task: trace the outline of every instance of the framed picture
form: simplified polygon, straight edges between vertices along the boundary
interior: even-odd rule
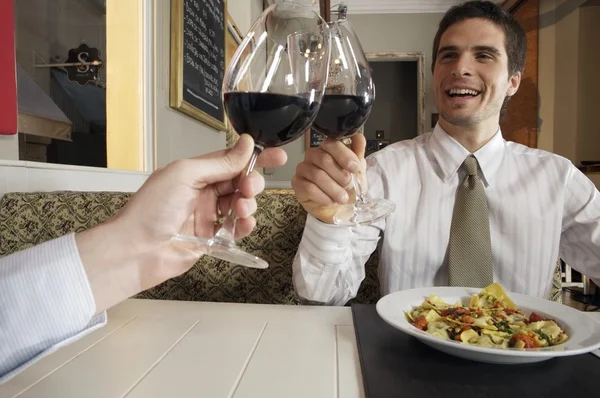
[[[175,109],[219,131],[227,131],[227,124],[221,94],[221,87],[228,60],[229,54],[227,43],[229,16],[227,12],[227,0],[217,2],[184,0],[171,0],[171,16],[170,37],[171,41],[170,56],[170,107]]]

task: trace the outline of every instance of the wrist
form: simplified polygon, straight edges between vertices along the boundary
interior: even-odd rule
[[[121,235],[125,232],[114,219],[87,230],[76,234],[75,238],[81,260],[93,294],[96,306],[96,312],[100,313],[139,292],[139,278],[137,274],[140,259],[143,253],[136,246],[127,245],[127,238]]]

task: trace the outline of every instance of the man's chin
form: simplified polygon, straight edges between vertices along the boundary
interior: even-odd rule
[[[467,115],[459,115],[455,114],[453,115],[441,115],[441,118],[446,122],[452,125],[456,126],[465,127],[469,127],[477,124],[476,118],[471,114]]]

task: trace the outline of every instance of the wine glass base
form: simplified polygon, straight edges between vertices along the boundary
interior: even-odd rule
[[[246,252],[241,249],[236,245],[217,236],[211,240],[210,251],[209,255],[216,258],[233,263],[252,268],[264,269],[268,268],[269,264],[260,258]]]
[[[171,239],[187,249],[203,255],[208,255],[215,258],[248,267],[252,268],[265,269],[269,266],[267,262],[256,256],[249,254],[227,240],[217,236],[211,239],[206,239],[190,235],[176,234]]]
[[[177,244],[187,249],[197,253],[203,255],[209,254],[211,250],[210,245],[211,243],[209,239],[200,238],[200,237],[181,234],[177,234],[172,237],[173,241],[177,242]]]
[[[395,209],[395,203],[386,199],[370,199],[365,203],[359,203],[344,205],[335,213],[333,220],[334,224],[342,226],[346,226],[369,225],[383,219],[392,213]]]

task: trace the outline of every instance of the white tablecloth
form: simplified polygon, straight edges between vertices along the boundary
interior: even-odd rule
[[[362,379],[350,307],[286,306],[144,300],[130,299],[109,311],[107,326],[43,359],[0,387],[0,397],[89,398],[113,398],[194,397],[277,398],[364,397]],[[600,320],[600,313],[591,313],[594,317]]]
[[[189,397],[217,398],[222,397],[250,398],[337,397],[351,398],[364,397],[357,349],[350,307],[286,306],[146,300],[131,299],[110,310],[107,326],[43,359],[0,387],[0,397],[88,398]]]

